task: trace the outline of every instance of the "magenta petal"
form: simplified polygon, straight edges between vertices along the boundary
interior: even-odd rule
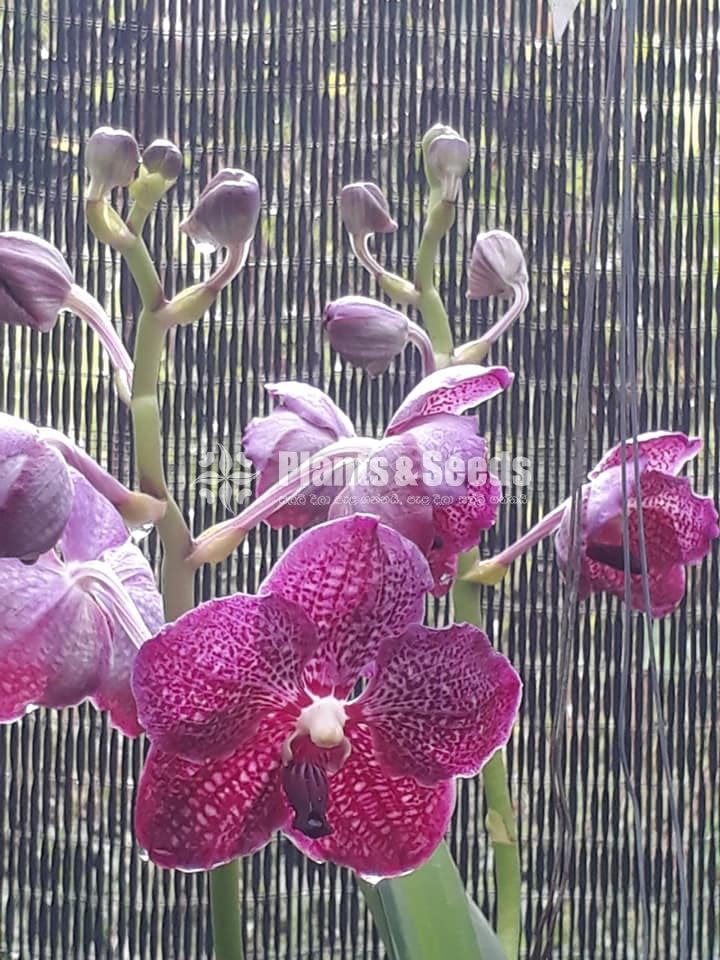
[[[441,413],[457,414],[477,406],[508,388],[513,380],[513,374],[503,366],[486,368],[468,364],[449,367],[438,370],[426,377],[409,393],[392,418],[385,434],[389,436],[404,430],[419,418]]]
[[[414,870],[431,856],[446,832],[454,806],[454,784],[450,779],[431,787],[421,786],[411,777],[389,777],[380,767],[374,755],[370,734],[365,727],[355,726],[350,735],[352,751],[340,771],[329,777],[329,803],[326,816],[333,832],[316,841],[286,826],[284,831],[301,851],[316,861],[330,861],[350,868],[367,877],[375,878],[396,876]]]
[[[135,663],[132,682],[140,721],[157,748],[196,761],[225,756],[247,741],[267,714],[299,700],[301,673],[317,642],[313,627],[297,606],[275,595],[255,597],[240,594],[210,601],[185,614],[140,648]]]
[[[376,671],[368,687],[357,701],[348,707],[348,715],[367,724],[372,733],[376,758],[382,768],[392,775],[413,777],[419,782],[430,785],[457,775],[468,776],[476,774],[493,753],[507,742],[516,717],[521,695],[521,680],[507,659],[493,649],[486,635],[472,624],[455,624],[442,630],[415,626],[401,637],[382,644],[376,663]]]
[[[316,653],[306,672],[306,678],[317,692],[338,688],[338,696],[351,688],[359,675],[368,673],[382,638],[401,634],[407,627],[420,621],[424,611],[424,595],[431,585],[429,570],[418,549],[395,531],[381,524],[373,517],[357,515],[322,524],[305,533],[289,547],[259,589],[262,594],[278,594],[299,605],[317,627],[319,642]]]
[[[279,774],[282,742],[292,732],[286,717],[279,715],[266,719],[255,738],[225,758],[196,763],[162,752],[154,745],[150,751],[140,780],[135,817],[135,829],[138,842],[158,866],[187,870],[209,869],[255,851],[267,843],[275,831],[284,827],[292,817],[282,793]]]
[[[51,555],[44,555],[31,567],[14,560],[0,560],[0,579],[4,600],[0,608],[0,721],[16,720],[31,706],[63,707],[79,703],[94,691],[109,662],[110,636],[107,620],[97,605],[79,588],[71,585],[62,567]]]
[[[112,504],[84,477],[73,468],[69,468],[73,483],[74,493],[71,513],[59,544],[65,561],[81,561],[97,559],[103,551],[124,543],[128,538],[128,530],[121,516]]]
[[[641,477],[641,499],[648,556],[651,567],[667,566],[673,562],[685,565],[698,563],[709,553],[713,541],[720,533],[717,510],[710,498],[695,494],[689,480],[654,470],[646,470]]]
[[[648,468],[673,473],[679,472],[683,465],[696,456],[702,446],[702,440],[698,438],[690,438],[681,432],[657,431],[638,435],[638,456],[641,462],[641,469]],[[618,444],[609,451],[605,455],[588,476],[591,480],[609,468],[617,466],[623,462],[622,445]],[[625,447],[625,458],[632,466],[633,460],[633,445],[630,441]],[[627,476],[632,475],[633,469],[631,465]]]
[[[128,736],[137,736],[143,729],[137,717],[137,708],[131,686],[132,669],[138,650],[122,628],[115,624],[113,628],[111,660],[106,673],[92,698],[98,709],[109,711],[111,723]],[[162,598],[157,588],[151,568],[141,552],[130,540],[123,545],[111,549],[102,555],[101,560],[110,566],[127,590],[151,634],[157,633],[164,624]]]

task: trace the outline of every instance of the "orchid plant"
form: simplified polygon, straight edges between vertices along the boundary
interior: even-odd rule
[[[517,959],[521,940],[521,879],[517,836],[503,753],[521,702],[521,678],[480,628],[478,584],[497,584],[517,557],[554,532],[560,571],[573,563],[574,507],[569,499],[496,557],[480,561],[478,545],[497,517],[502,491],[469,411],[512,387],[513,375],[506,367],[480,365],[528,304],[528,272],[518,241],[500,229],[478,235],[468,270],[468,296],[510,301],[500,320],[478,340],[457,345],[434,279],[438,247],[454,223],[457,198],[469,161],[469,144],[451,128],[437,124],[421,144],[429,188],[427,213],[412,280],[390,273],[373,256],[371,238],[398,229],[378,186],[363,181],[344,187],[339,201],[353,251],[393,305],[363,296],[344,295],[324,308],[326,338],[340,357],[378,376],[409,346],[419,349],[423,377],[398,407],[381,438],[358,436],[348,416],[316,385],[289,381],[266,385],[276,409],[244,426],[243,449],[258,471],[255,500],[236,516],[207,530],[192,530],[167,489],[156,384],[162,353],[171,328],[198,321],[245,264],[260,214],[259,183],[245,170],[223,169],[210,180],[180,228],[202,251],[224,251],[208,278],[168,299],[142,236],[147,217],[183,171],[183,157],[172,143],[158,139],[141,153],[131,133],[103,127],[87,143],[86,219],[94,235],[124,257],[142,299],[132,360],[99,302],[76,285],[61,253],[41,238],[15,232],[0,234],[0,320],[48,332],[62,309],[75,311],[96,332],[114,367],[118,396],[132,410],[139,491],[124,487],[62,433],[0,413],[0,580],[6,600],[0,612],[0,719],[13,722],[33,707],[62,708],[90,699],[126,737],[145,735],[151,744],[137,791],[136,839],[159,868],[210,871],[216,960],[240,960],[243,938],[238,919],[238,858],[255,852],[281,830],[306,856],[355,870],[391,960],[452,956],[466,960]],[[680,433],[660,431],[609,451],[591,473],[580,494],[580,596],[603,590],[623,598],[628,577],[633,608],[644,611],[644,576],[648,577],[652,616],[668,616],[683,599],[686,565],[702,562],[719,532],[714,504],[678,475],[701,443]],[[495,855],[496,929],[467,898],[443,839],[453,811],[456,779],[481,773],[488,807],[487,826]],[[195,605],[195,571],[227,558],[258,523],[302,530],[253,595],[235,594]],[[163,548],[161,588],[131,532],[139,524],[156,524]],[[424,624],[429,599],[451,592],[454,621],[440,628]],[[110,200],[115,188],[128,188],[133,203],[125,220]],[[627,469],[634,456],[640,461],[636,481]]]

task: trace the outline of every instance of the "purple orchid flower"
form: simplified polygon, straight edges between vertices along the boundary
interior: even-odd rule
[[[379,442],[356,436],[346,417],[323,392],[301,384],[283,384],[272,387],[282,396],[292,393],[293,412],[302,419],[302,427],[287,417],[280,422],[279,411],[251,423],[245,438],[245,453],[261,469],[260,497],[238,516],[211,529],[199,538],[193,556],[197,564],[213,558],[216,547],[225,550],[263,519],[275,525],[316,522],[357,512],[371,513],[397,529],[416,543],[428,558],[435,578],[434,595],[443,596],[450,587],[459,554],[477,544],[480,533],[495,523],[500,487],[487,468],[487,449],[471,421],[458,415],[507,389],[514,377],[506,368],[460,365],[436,371],[424,379],[406,398],[390,421],[384,440]],[[315,455],[304,470],[292,472],[298,461],[288,457],[289,472],[278,469],[281,452],[294,454],[302,450]],[[321,460],[316,472],[335,483],[321,486],[313,482],[315,460]],[[342,422],[345,433],[337,442],[328,444],[329,437],[338,435],[337,425]],[[342,473],[347,479],[341,490],[336,483]],[[319,434],[319,409],[325,429]],[[360,467],[357,477],[346,467]]]
[[[140,716],[152,743],[140,783],[136,813],[136,835],[153,861],[162,866],[192,870],[210,868],[259,849],[280,829],[310,858],[345,865],[366,876],[385,877],[409,872],[429,857],[446,832],[454,804],[454,777],[474,775],[509,736],[519,704],[521,682],[512,667],[477,627],[461,623],[439,631],[421,626],[425,593],[433,583],[426,562],[413,544],[375,518],[357,515],[318,526],[302,535],[285,553],[254,597],[241,594],[205,603],[170,625],[141,648],[134,665],[133,685]],[[359,678],[368,681],[360,696],[351,696]]]
[[[689,479],[677,476],[683,466],[700,452],[702,441],[678,432],[660,431],[641,435],[637,440],[640,471],[640,497],[642,505],[652,617],[669,615],[680,603],[685,591],[685,566],[701,562],[720,533],[717,511],[711,498],[694,493]],[[627,505],[632,608],[645,610],[638,528],[637,501],[633,462],[633,445],[630,441],[624,449],[621,444],[611,449],[589,475],[589,482],[583,486],[581,500],[579,597],[583,599],[595,592],[608,592],[624,598],[626,569],[623,530],[623,503],[622,470],[626,472]],[[513,561],[544,537],[555,531],[556,557],[563,573],[567,572],[571,527],[571,503],[566,501],[544,518],[526,535],[493,559],[480,563],[466,578],[481,582],[497,582]]]
[[[279,405],[266,417],[258,417],[250,421],[243,436],[243,451],[259,472],[256,494],[260,495],[275,485],[296,463],[295,456],[311,456],[339,440],[356,437],[352,422],[323,391],[309,385],[289,381],[265,385],[266,389]],[[284,526],[302,528],[327,518],[328,505],[341,489],[341,484],[330,484],[315,488],[312,496],[281,506],[266,517],[266,522],[272,527],[278,529]]]
[[[78,471],[68,467],[73,489],[72,508],[57,545],[60,550],[43,553],[31,567],[15,559],[0,559],[0,582],[6,600],[0,608],[0,721],[14,721],[36,706],[62,708],[91,698],[99,709],[109,711],[111,722],[130,737],[141,731],[130,686],[130,669],[138,647],[164,623],[161,599],[148,563],[130,537],[120,514]]]

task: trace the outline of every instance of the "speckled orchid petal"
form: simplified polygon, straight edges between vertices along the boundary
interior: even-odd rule
[[[73,488],[73,503],[71,512],[59,543],[65,561],[80,561],[97,559],[102,552],[125,543],[128,539],[128,531],[124,521],[113,505],[73,468],[69,468],[71,473]]]
[[[432,583],[427,565],[415,546],[393,530],[380,524],[375,517],[357,515],[323,524],[310,530],[289,547],[261,586],[260,594],[274,593],[298,604],[317,627],[319,645],[306,671],[306,679],[317,693],[337,688],[338,696],[344,695],[361,675],[368,674],[381,640],[401,633],[411,625],[420,622],[424,611],[424,596]]]
[[[396,876],[411,871],[428,859],[443,838],[450,820],[454,804],[454,784],[449,779],[433,787],[419,785],[412,777],[388,777],[375,758],[370,733],[364,726],[355,726],[350,735],[352,750],[341,770],[328,778],[329,794],[327,817],[332,832],[323,838],[312,839],[287,826],[285,832],[300,850],[316,861],[330,861],[372,878]]]
[[[123,628],[114,623],[112,634],[112,647],[110,663],[92,698],[98,709],[108,711],[112,723],[127,736],[137,736],[143,729],[137,717],[137,708],[131,686],[131,672],[138,650]],[[100,560],[107,564],[116,574],[134,602],[142,619],[151,634],[157,633],[164,623],[162,598],[158,590],[152,570],[147,561],[135,544],[128,540],[119,546],[111,548],[101,555]]]
[[[286,826],[292,817],[282,793],[280,780],[281,744],[291,731],[287,718],[280,714],[266,717],[256,737],[225,758],[196,763],[162,752],[155,745],[151,748],[140,780],[135,816],[135,830],[138,843],[146,850],[153,861],[160,866],[185,870],[206,870],[255,851],[267,843],[275,831]]]
[[[673,611],[682,598],[685,582],[683,566],[701,561],[706,556],[719,533],[716,508],[709,498],[696,495],[688,480],[660,470],[644,468],[640,481],[652,615],[661,617]],[[625,554],[623,542],[621,467],[607,467],[584,487],[582,501],[580,594],[582,598],[593,592],[609,592],[623,598],[625,594]],[[634,485],[630,479],[628,485],[629,570],[633,609],[644,610],[638,523]],[[570,531],[570,511],[568,507],[556,535],[556,554],[562,571],[567,569]]]
[[[702,447],[702,440],[698,438],[691,438],[680,432],[656,431],[639,435],[637,439],[638,456],[642,467],[676,473],[690,460],[695,457]],[[606,453],[589,475],[591,480],[603,472],[622,463],[622,445],[618,444]],[[633,444],[629,441],[626,447],[626,458],[629,462],[628,477],[633,473]]]
[[[493,753],[507,742],[518,710],[521,690],[520,679],[506,658],[492,648],[485,634],[472,624],[455,624],[443,629],[413,627],[401,637],[387,641],[381,646],[372,680],[359,699],[348,707],[348,716],[364,723],[371,729],[376,759],[384,770],[394,776],[413,776],[419,783],[430,785],[457,775],[468,776],[476,774]]]
[[[348,516],[355,512],[372,514],[414,542],[427,558],[434,578],[433,595],[442,596],[450,589],[458,555],[478,543],[481,534],[495,522],[501,491],[499,483],[489,472],[487,450],[484,440],[478,437],[473,419],[444,414],[420,419],[411,427],[381,443],[369,461],[367,470],[340,494],[330,509],[330,517]],[[379,470],[372,467],[376,459]]]
[[[440,369],[426,377],[409,393],[392,418],[385,434],[389,436],[406,429],[419,418],[441,413],[458,414],[477,406],[502,392],[511,385],[514,376],[507,368],[500,366],[486,368],[477,365],[465,364]]]
[[[132,683],[140,720],[156,748],[197,761],[228,755],[252,737],[266,714],[295,702],[300,695],[300,681],[303,668],[315,648],[317,639],[312,625],[297,606],[276,595],[257,597],[240,595],[209,601],[185,614],[142,647],[135,660]]]
[[[0,721],[13,721],[33,706],[64,707],[79,703],[93,692],[107,669],[110,656],[110,626],[103,612],[84,591],[73,584],[62,566],[52,554],[44,554],[32,567],[15,560],[0,560],[0,578],[4,599],[0,609]]]
[[[33,560],[55,546],[68,520],[72,506],[73,494],[70,474],[61,455],[43,443],[36,428],[22,419],[0,412],[0,557]]]

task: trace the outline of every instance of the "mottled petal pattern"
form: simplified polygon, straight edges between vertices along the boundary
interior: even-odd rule
[[[79,588],[71,584],[59,562],[50,555],[44,555],[32,567],[15,560],[0,560],[0,580],[3,586],[4,601],[0,608],[0,721],[16,720],[31,706],[63,707],[79,703],[93,692],[108,666],[110,654],[110,629],[106,617],[92,599]]]
[[[317,693],[338,687],[338,697],[348,691],[360,675],[368,672],[382,639],[400,634],[411,625],[420,622],[424,611],[424,597],[432,582],[426,563],[415,546],[393,530],[380,524],[375,517],[356,515],[323,524],[307,532],[286,551],[259,589],[261,594],[278,594],[299,605],[317,627],[319,642],[316,654],[306,670],[306,679]]]
[[[717,511],[711,498],[695,494],[689,480],[653,470],[646,470],[641,477],[640,489],[648,556],[652,567],[666,566],[673,562],[685,565],[698,563],[707,555],[719,533]],[[631,542],[638,538],[636,510],[632,510]]]
[[[106,672],[93,696],[93,701],[99,709],[109,711],[111,723],[128,736],[137,736],[142,730],[131,685],[132,669],[138,650],[123,629],[114,624],[112,636],[112,651],[110,663]],[[141,617],[151,634],[157,633],[164,624],[162,598],[157,588],[151,568],[139,549],[130,540],[126,543],[108,550],[100,557],[117,575],[137,607]]]
[[[281,791],[280,778],[281,744],[291,730],[284,716],[266,716],[256,738],[225,758],[196,763],[162,752],[155,745],[151,748],[140,780],[135,817],[136,839],[155,863],[163,867],[187,870],[206,870],[253,852],[269,841],[273,833],[289,824],[292,814]]]
[[[81,561],[97,559],[103,551],[116,547],[126,542],[128,538],[128,530],[121,516],[112,504],[84,477],[73,468],[69,468],[71,474],[74,492],[72,509],[59,544],[63,557],[67,561]]]
[[[350,733],[352,751],[342,768],[329,778],[329,803],[326,816],[333,832],[315,841],[287,826],[285,832],[300,850],[316,861],[331,861],[369,877],[389,877],[409,872],[428,859],[443,838],[450,820],[454,804],[454,784],[449,779],[433,787],[419,785],[412,777],[388,777],[376,760],[369,731],[359,724]]]
[[[227,755],[251,738],[266,715],[301,700],[300,674],[316,645],[315,630],[299,608],[276,595],[254,597],[241,594],[204,603],[179,618],[141,648],[135,662],[132,683],[141,722],[156,748],[198,761]]]
[[[642,467],[676,473],[690,460],[697,455],[702,446],[702,440],[698,438],[691,438],[680,432],[656,431],[639,435],[637,439],[638,456]],[[605,455],[589,475],[590,480],[596,477],[606,470],[619,465],[623,462],[622,445],[618,444],[609,451]],[[633,461],[633,444],[629,441],[625,448],[625,458],[632,465]],[[628,476],[634,472],[632,466],[628,470]]]
[[[507,742],[518,710],[521,691],[520,679],[506,658],[492,648],[485,633],[470,624],[455,624],[445,629],[414,627],[401,637],[385,642],[380,649],[373,678],[361,697],[347,708],[349,717],[363,720],[371,730],[377,761],[384,770],[396,776],[411,776],[421,783],[430,785],[457,775],[468,776],[477,773],[493,753]]]
[[[406,429],[419,418],[441,413],[459,414],[480,404],[507,389],[513,381],[513,374],[503,366],[485,368],[477,365],[467,364],[440,369],[426,377],[409,393],[392,418],[385,434],[389,436]]]

